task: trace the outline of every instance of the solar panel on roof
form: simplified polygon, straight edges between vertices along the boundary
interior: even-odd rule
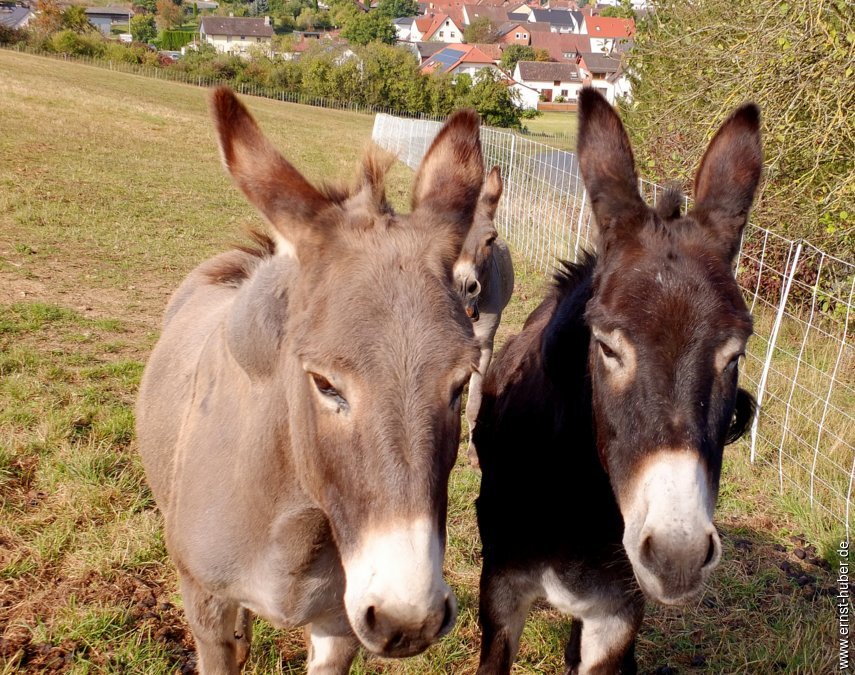
[[[458,61],[466,52],[450,48],[446,48],[441,51],[436,53],[431,59],[431,65],[436,65],[441,64],[440,71],[445,71]]]

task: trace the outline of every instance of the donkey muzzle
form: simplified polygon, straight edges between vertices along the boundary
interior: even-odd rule
[[[622,508],[625,524],[623,543],[639,585],[649,598],[664,605],[683,605],[697,597],[710,574],[722,557],[720,538],[712,522],[715,499],[709,487],[710,481],[706,467],[696,452],[663,450],[652,455],[640,470]]]
[[[371,651],[385,657],[405,657],[420,653],[448,632],[456,621],[457,603],[450,588],[442,578],[442,547],[432,519],[424,518],[408,524],[366,534],[358,551],[344,560],[346,580],[345,606],[351,626],[363,645]]]

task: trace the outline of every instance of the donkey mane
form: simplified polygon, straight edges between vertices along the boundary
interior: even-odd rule
[[[203,273],[213,285],[239,285],[250,277],[260,262],[275,255],[276,249],[275,241],[266,233],[254,228],[246,228],[245,235],[251,241],[244,243],[235,243],[232,250],[215,258],[205,265]]]
[[[676,184],[671,184],[667,186],[665,193],[658,199],[655,209],[659,216],[664,220],[674,220],[680,218],[685,196],[682,190]]]
[[[597,259],[596,254],[590,251],[582,251],[579,260],[575,263],[564,260],[560,260],[560,268],[553,274],[553,292],[558,303],[567,295],[576,289],[583,281],[592,275]]]

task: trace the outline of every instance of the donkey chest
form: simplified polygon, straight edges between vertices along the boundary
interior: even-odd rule
[[[316,510],[281,516],[271,523],[268,537],[257,547],[235,586],[235,594],[240,603],[279,627],[303,625],[319,615],[343,607],[344,576],[338,551],[332,539],[327,522]]]

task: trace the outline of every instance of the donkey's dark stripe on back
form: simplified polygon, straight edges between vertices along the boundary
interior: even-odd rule
[[[711,142],[697,175],[696,207],[681,215],[682,194],[671,189],[653,210],[641,199],[629,140],[616,113],[598,93],[586,87],[580,95],[579,163],[598,226],[598,256],[584,254],[578,264],[563,266],[547,296],[493,362],[484,385],[484,399],[474,432],[483,478],[476,511],[483,542],[480,612],[483,637],[479,675],[509,674],[530,604],[540,597],[575,619],[565,656],[569,675],[635,674],[634,642],[643,614],[644,596],[666,605],[684,604],[696,598],[721,556],[721,546],[713,519],[724,446],[746,430],[752,415],[751,397],[737,388],[738,364],[753,324],[730,268],[762,167],[756,109],[745,105],[727,120]]]

